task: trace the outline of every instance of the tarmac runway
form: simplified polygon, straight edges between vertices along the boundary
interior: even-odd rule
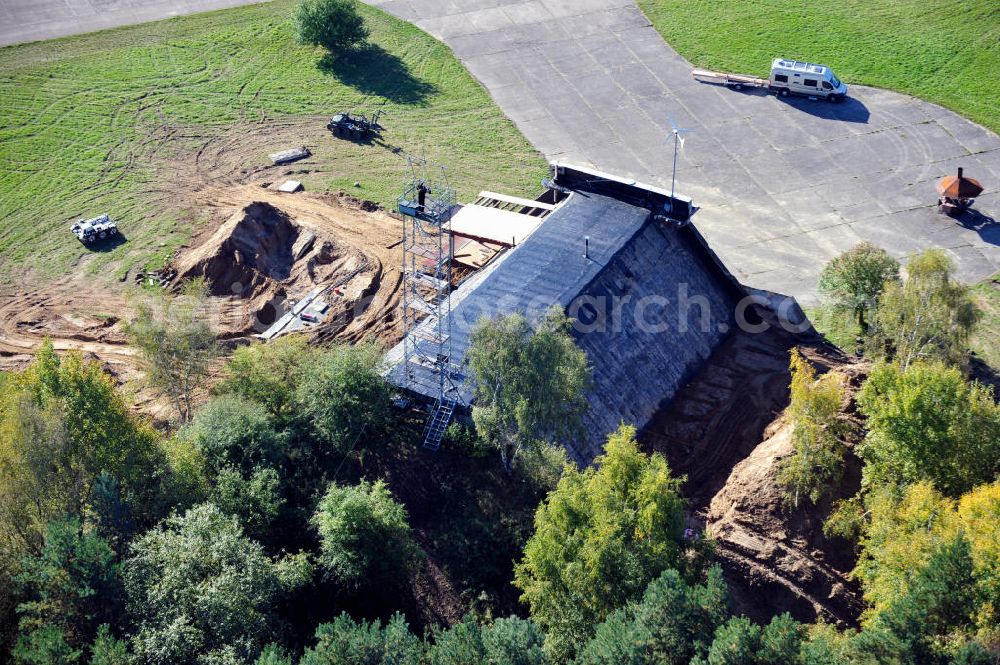
[[[256,3],[263,0],[0,0],[0,46],[42,40],[157,20],[183,15]]]

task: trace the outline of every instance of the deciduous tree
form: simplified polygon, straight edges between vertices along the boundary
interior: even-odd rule
[[[786,498],[796,507],[801,497],[806,497],[815,504],[841,477],[846,449],[841,439],[849,430],[849,424],[839,415],[844,393],[844,377],[836,372],[829,372],[818,378],[814,369],[801,355],[796,348],[792,350],[790,363],[791,373],[790,402],[788,414],[793,426],[792,440],[794,445],[794,453],[782,461],[778,479],[785,489]]]
[[[299,42],[324,47],[333,53],[353,46],[367,39],[369,32],[359,11],[356,0],[300,0],[295,15]]]
[[[134,520],[143,521],[156,515],[158,480],[166,465],[157,434],[148,424],[132,414],[110,379],[96,363],[86,362],[77,354],[57,357],[49,342],[37,354],[37,360],[26,371],[11,375],[0,398],[0,550],[11,547],[21,553],[38,552],[47,522],[66,515],[83,518],[88,500],[96,497],[93,487],[100,476],[113,477],[120,497]]]
[[[523,591],[522,600],[529,605],[532,618],[546,633],[545,651],[556,659],[569,657],[590,638],[593,629],[616,609],[640,598],[649,583],[668,568],[682,569],[692,576],[691,568],[700,569],[699,544],[683,539],[684,512],[679,490],[680,479],[673,478],[665,460],[660,455],[646,456],[637,449],[634,427],[623,426],[607,441],[604,454],[595,460],[595,466],[579,471],[567,467],[555,490],[551,492],[536,512],[535,532],[526,545],[522,561],[515,568],[515,585]]]
[[[382,350],[375,344],[367,343],[353,346],[341,345],[327,351],[306,370],[296,393],[300,413],[329,448],[343,454],[383,441],[387,435],[387,426],[390,421],[392,388],[379,372]]]
[[[590,386],[590,374],[585,353],[577,347],[569,333],[569,320],[560,312],[552,311],[533,330],[523,315],[517,314],[479,321],[473,331],[467,357],[474,390],[473,419],[479,434],[499,450],[504,467],[510,472],[521,448],[543,442],[553,443],[561,439],[569,439],[578,434],[582,415],[587,407],[585,395]]]
[[[833,298],[838,306],[851,309],[855,314],[862,329],[866,328],[865,313],[874,308],[887,283],[898,281],[899,263],[887,254],[884,250],[869,242],[864,242],[832,259],[824,266],[819,279],[819,290]]]
[[[286,335],[265,343],[258,343],[236,349],[225,367],[223,380],[213,388],[217,394],[232,394],[263,405],[272,417],[281,421],[287,419],[293,410],[296,389],[302,379],[305,367],[314,362],[321,352],[308,346],[304,337],[296,335]]]
[[[127,328],[131,342],[139,351],[145,363],[147,378],[151,384],[164,392],[171,400],[182,423],[188,422],[193,415],[193,396],[203,384],[210,361],[218,354],[218,346],[208,310],[207,291],[203,280],[193,280],[185,284],[180,295],[173,297],[165,293],[138,299],[134,316]]]
[[[978,487],[955,501],[943,495],[926,480],[909,487],[900,494],[895,488],[887,486],[870,493],[866,499],[867,519],[860,542],[862,552],[853,575],[861,581],[868,607],[867,617],[872,618],[889,612],[900,599],[910,596],[916,573],[925,570],[937,549],[961,536],[971,561],[973,582],[965,588],[953,587],[951,593],[969,600],[964,610],[981,630],[1000,625],[1000,540],[997,536],[1000,522],[1000,481]]]
[[[274,638],[276,625],[275,604],[286,593],[306,582],[312,573],[304,556],[291,556],[278,560],[269,559],[260,545],[245,537],[236,519],[225,514],[212,504],[203,504],[189,510],[182,516],[171,517],[133,543],[130,556],[123,567],[129,613],[138,628],[132,642],[137,658],[143,662],[157,664],[190,663],[231,650],[241,659],[255,659],[263,647]]]
[[[914,364],[905,369],[895,364],[884,364],[874,368],[857,396],[858,407],[867,418],[868,433],[858,452],[865,462],[864,476],[867,485],[906,484],[928,480],[947,495],[956,497],[979,483],[992,481],[1000,470],[1000,409],[994,401],[991,390],[977,383],[968,383],[958,369],[935,362]]]
[[[888,354],[904,368],[917,361],[938,359],[958,364],[964,362],[967,354],[967,341],[981,315],[969,295],[967,287],[955,281],[952,276],[953,267],[949,258],[940,250],[928,250],[910,258],[906,267],[905,281],[888,283],[875,311],[874,324],[868,343],[869,351],[878,357]]]

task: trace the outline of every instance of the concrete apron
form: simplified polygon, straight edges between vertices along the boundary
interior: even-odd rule
[[[736,91],[691,80],[691,65],[670,48],[631,0],[367,0],[374,5],[415,24],[447,43],[527,137],[547,158],[573,161],[669,188],[672,153],[668,115],[681,127],[691,128],[677,163],[677,192],[691,196],[700,208],[693,221],[736,277],[749,286],[795,296],[805,305],[815,303],[817,274],[828,259],[864,240],[875,242],[899,258],[928,247],[942,247],[954,258],[959,278],[971,283],[1000,270],[1000,224],[990,222],[1000,211],[1000,137],[939,106],[885,90],[851,86],[849,99],[840,104],[802,98],[782,99],[753,90]],[[964,223],[936,213],[935,181],[960,167],[988,187],[975,206],[984,216]]]

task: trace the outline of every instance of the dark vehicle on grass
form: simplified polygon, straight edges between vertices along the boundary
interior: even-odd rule
[[[326,126],[333,134],[346,138],[359,139],[369,139],[380,135],[384,128],[378,123],[382,112],[377,110],[370,120],[364,114],[352,115],[348,113],[339,113],[333,116]]]

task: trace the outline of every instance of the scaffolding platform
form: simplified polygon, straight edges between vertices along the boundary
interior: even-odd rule
[[[448,231],[455,205],[455,193],[448,184],[445,169],[430,169],[425,161],[410,158],[410,176],[396,204],[403,218],[402,252],[403,256],[402,312],[403,328],[403,359],[408,369],[405,373],[407,388],[417,394],[435,396],[435,405],[426,424],[423,446],[436,451],[461,395],[448,360],[451,356],[451,300],[452,264],[454,257],[454,235]]]

